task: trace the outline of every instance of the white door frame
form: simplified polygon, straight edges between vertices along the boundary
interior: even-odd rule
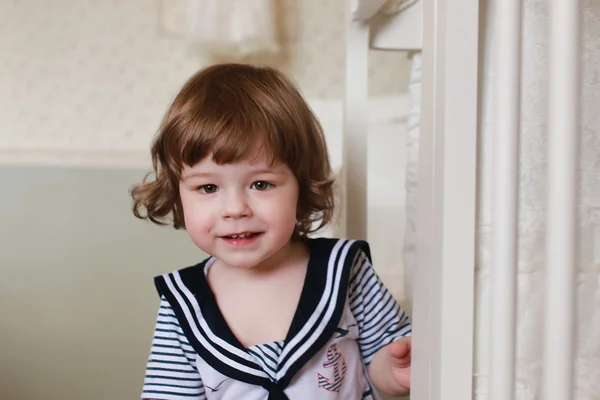
[[[413,365],[411,398],[415,400],[472,400],[474,303],[475,237],[476,217],[479,50],[479,0],[423,0],[423,56],[418,199],[418,263],[414,275],[413,322]]]

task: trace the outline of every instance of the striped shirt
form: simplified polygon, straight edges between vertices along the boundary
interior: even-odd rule
[[[207,399],[206,390],[217,391],[218,387],[205,387],[197,367],[200,357],[189,342],[169,301],[162,296],[150,356],[148,361],[142,397],[146,399]],[[360,249],[353,258],[346,292],[347,306],[358,326],[356,339],[364,365],[368,366],[378,350],[397,339],[411,334],[411,327],[408,317],[384,285],[372,267],[369,256]],[[280,362],[285,345],[284,340],[250,347],[246,351],[258,364],[271,381],[277,381],[281,366]],[[205,271],[210,264],[206,263],[202,266]]]
[[[184,398],[199,399],[205,399],[205,393],[201,378],[195,365],[197,355],[189,343],[182,330],[171,307],[163,296],[160,306],[149,359],[147,365],[143,394],[143,398],[154,399],[180,399]]]

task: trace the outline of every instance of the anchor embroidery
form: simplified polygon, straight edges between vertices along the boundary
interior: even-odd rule
[[[324,368],[333,368],[333,377],[330,379],[318,372],[318,387],[334,392],[338,392],[347,371],[347,366],[342,355],[338,350],[336,345],[332,344],[328,349],[326,354],[327,360],[323,365]]]

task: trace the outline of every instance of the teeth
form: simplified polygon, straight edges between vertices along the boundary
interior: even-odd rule
[[[238,234],[230,235],[229,237],[233,238],[234,239],[240,238],[242,239],[247,237],[251,234],[247,233],[241,233],[243,234]]]

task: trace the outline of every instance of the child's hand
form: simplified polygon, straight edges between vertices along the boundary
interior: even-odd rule
[[[408,395],[410,391],[411,367],[411,337],[403,337],[388,345],[382,348],[377,352],[368,368],[369,376],[377,389],[383,393],[393,396],[400,397]]]
[[[387,348],[390,358],[392,370],[392,375],[397,384],[405,388],[410,388],[411,360],[411,337],[405,337],[399,339],[387,346]]]

